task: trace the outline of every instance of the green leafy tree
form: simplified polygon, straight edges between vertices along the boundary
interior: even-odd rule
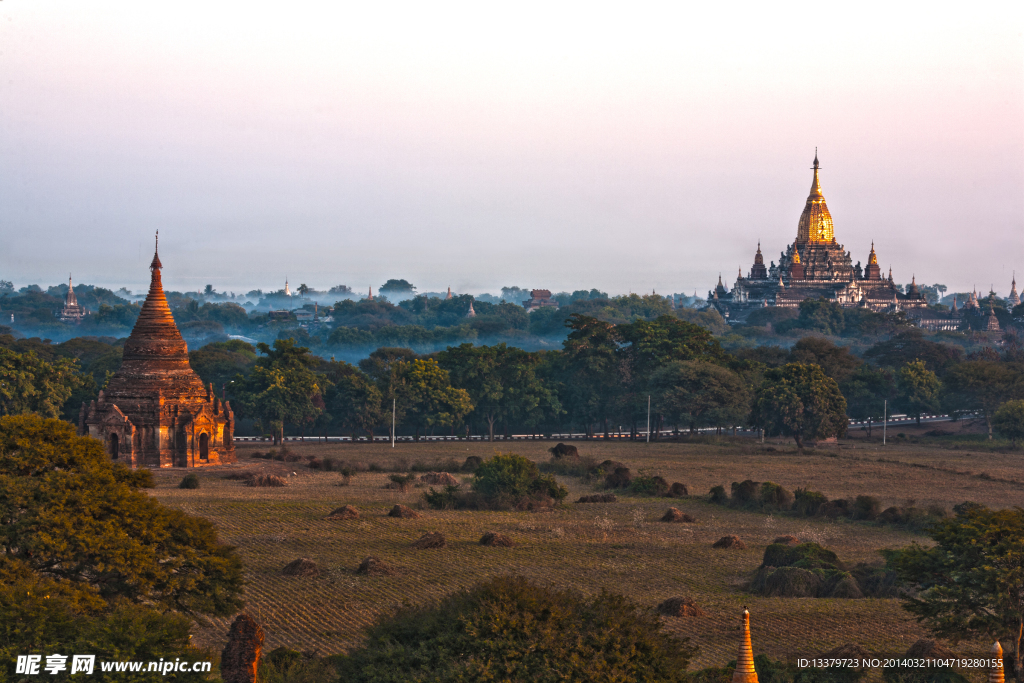
[[[335,423],[345,429],[365,431],[372,440],[375,427],[383,423],[388,415],[390,406],[383,405],[383,396],[379,388],[363,373],[351,365],[341,362],[332,362],[326,373],[332,384],[326,395],[326,408]]]
[[[248,372],[255,364],[258,356],[256,350],[252,345],[240,340],[232,340],[225,342],[214,342],[189,352],[189,361],[192,368],[200,377],[204,384],[214,383],[215,388],[219,388],[234,380],[236,375]]]
[[[257,349],[264,355],[256,361],[256,365],[247,376],[239,375],[232,385],[232,394],[244,414],[255,418],[273,431],[275,444],[282,443],[284,424],[289,423],[299,425],[310,424],[324,411],[323,394],[329,385],[328,380],[311,369],[318,363],[317,359],[309,354],[309,349],[295,345],[294,340],[275,340],[273,348],[264,343],[257,344]]]
[[[844,436],[847,430],[846,403],[835,380],[827,376],[819,366],[791,363],[781,367],[768,370],[755,395],[751,419],[754,425],[769,432],[793,437],[798,446],[802,448],[804,439],[821,439]]]
[[[379,290],[380,294],[412,294],[416,289],[414,285],[403,279],[388,279],[386,283],[380,286]]]
[[[894,403],[896,408],[907,414],[915,417],[918,425],[920,425],[921,414],[938,411],[940,406],[941,383],[933,371],[928,370],[924,362],[919,360],[907,364],[901,368],[896,377],[896,395]]]
[[[41,359],[33,352],[19,353],[0,347],[0,415],[12,415],[35,412],[46,417],[58,417],[65,403],[72,395],[74,391],[83,385],[83,378],[77,371],[77,362],[67,358],[56,358],[48,362]]]
[[[850,376],[864,363],[852,354],[847,347],[836,345],[826,338],[818,337],[804,337],[793,346],[789,354],[789,362],[808,364],[815,364],[821,367],[825,374],[832,378],[841,385]]]
[[[1006,401],[1024,398],[1024,366],[1020,363],[1005,363],[989,360],[964,361],[949,370],[943,380],[946,404],[953,410],[972,411],[979,411],[985,420],[988,430],[989,439],[992,439],[993,426],[992,419],[996,410]]]
[[[895,383],[891,372],[863,364],[840,384],[841,392],[847,402],[847,415],[853,420],[867,420],[868,436],[872,431],[872,421],[884,417],[885,401],[892,401],[895,396]]]
[[[439,366],[435,359],[415,359],[410,361],[401,361],[395,364],[393,378],[390,389],[404,422],[413,425],[417,440],[421,430],[441,425],[453,426],[474,408],[469,395],[465,390],[452,387],[448,372]]]
[[[1010,439],[1014,447],[1024,438],[1024,400],[1013,400],[1005,403],[996,410],[993,417],[993,425],[997,433],[1006,438]]]
[[[440,352],[437,356],[438,365],[448,372],[453,386],[466,390],[474,406],[473,415],[487,422],[490,441],[494,440],[494,426],[496,422],[533,427],[547,415],[557,415],[561,408],[556,392],[536,375],[536,369],[540,361],[539,355],[502,344],[478,347],[468,343]]]
[[[40,575],[86,587],[105,599],[121,598],[188,614],[231,615],[241,604],[242,571],[233,548],[218,543],[215,527],[210,522],[163,506],[137,488],[151,480],[148,471],[134,472],[109,460],[100,441],[76,436],[74,428],[65,422],[30,415],[0,418],[0,535],[5,557],[22,562]]]
[[[71,424],[31,414],[0,418],[0,680],[13,680],[15,655],[33,652],[77,652],[95,654],[101,659],[206,658],[189,647],[189,632],[194,616],[229,616],[241,607],[242,566],[233,548],[220,543],[212,523],[161,505],[138,488],[153,484],[149,471],[132,471],[109,460],[100,441],[76,435]],[[93,675],[101,681],[117,680],[97,670]],[[160,678],[141,674],[140,681]]]
[[[584,424],[588,432],[594,422],[602,422],[607,433],[608,418],[614,413],[623,393],[623,362],[620,356],[620,346],[622,339],[615,325],[592,317],[571,313],[565,325],[571,330],[563,344],[563,352],[557,357],[555,373],[560,383],[559,395],[570,424]]]
[[[535,681],[545,683],[557,681],[679,683],[688,680],[686,669],[696,650],[685,640],[663,632],[659,617],[624,598],[604,591],[593,597],[537,585],[522,577],[499,577],[467,590],[459,591],[437,604],[406,608],[371,627],[366,643],[341,662],[341,680],[357,683],[454,683],[458,681]]]
[[[799,302],[799,316],[791,325],[796,328],[813,330],[829,335],[838,336],[842,334],[845,328],[845,318],[843,309],[838,303],[822,299],[809,299]]]
[[[941,378],[948,369],[961,362],[963,355],[962,348],[925,339],[922,329],[913,327],[902,329],[890,339],[876,344],[865,351],[864,356],[883,367],[898,368],[917,360],[922,360],[930,371],[934,372]]]
[[[928,548],[915,544],[901,550],[886,552],[887,562],[914,590],[910,597],[905,597],[904,607],[939,636],[957,642],[982,636],[1012,643],[1017,682],[1024,680],[1021,648],[1024,629],[1024,510],[1017,508],[994,511],[975,504],[959,505],[957,516],[936,522],[930,533],[935,545]]]
[[[654,402],[673,424],[687,424],[691,432],[701,427],[744,423],[749,413],[750,396],[742,379],[733,371],[713,364],[696,361],[672,361],[652,373],[650,383]]]

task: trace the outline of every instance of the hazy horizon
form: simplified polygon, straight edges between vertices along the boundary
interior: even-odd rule
[[[896,282],[944,283],[952,290],[1008,291],[1013,270],[1024,272],[1024,49],[1021,8],[986,2],[961,13],[880,3],[836,10],[813,4],[689,9],[650,3],[614,9],[582,4],[289,4],[185,2],[169,5],[8,0],[0,4],[0,279],[46,286],[67,280],[144,291],[157,228],[167,289],[268,290],[304,282],[318,290],[345,283],[359,295],[391,278],[406,278],[422,291],[497,292],[503,285],[566,291],[595,287],[611,293],[707,293],[721,275],[730,288],[739,266],[747,274],[759,239],[767,263],[792,241],[810,184],[814,148],[819,150],[822,186],[840,242],[864,265],[873,239],[884,273],[891,265]]]

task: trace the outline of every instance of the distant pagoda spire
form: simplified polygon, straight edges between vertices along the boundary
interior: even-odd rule
[[[758,679],[754,664],[750,631],[750,615],[748,610],[744,608],[742,620],[742,627],[741,640],[738,653],[736,667],[733,672],[732,683],[758,683]]]
[[[372,286],[369,287],[368,295],[368,299],[369,301],[373,301],[374,299],[372,292]]]
[[[1016,289],[1015,274],[1014,270],[1013,279],[1011,285],[1011,291],[1009,297],[1009,302],[1012,307],[1020,305],[1021,301],[1020,297]]]
[[[287,296],[291,296],[291,293],[287,276],[286,277],[286,282],[284,290],[284,294]]]
[[[466,317],[475,317],[476,315],[473,305],[473,301],[471,300],[470,302],[469,309],[467,313]]]
[[[447,294],[445,298],[448,299],[452,299],[452,295],[450,285],[447,290]]]

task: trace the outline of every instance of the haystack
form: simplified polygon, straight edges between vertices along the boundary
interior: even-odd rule
[[[428,485],[443,486],[458,486],[460,482],[452,475],[446,472],[429,472],[420,476],[420,481]]]
[[[312,577],[319,576],[321,572],[319,566],[314,562],[306,558],[300,558],[291,562],[282,569],[283,574],[291,576],[301,576]]]
[[[383,576],[395,574],[395,568],[391,565],[375,557],[369,556],[362,561],[357,570],[357,573],[372,576]]]
[[[390,511],[387,515],[390,517],[406,519],[414,519],[420,517],[419,513],[406,506],[397,503]]]
[[[680,482],[676,482],[671,485],[667,494],[667,497],[677,498],[686,497],[688,496],[688,490],[686,486]]]
[[[671,522],[692,523],[696,521],[691,515],[681,512],[678,508],[670,507],[659,521],[666,522]]]
[[[413,544],[413,547],[417,549],[425,549],[442,548],[446,547],[446,540],[443,534],[436,532],[429,532],[425,534]]]
[[[478,456],[467,456],[467,457],[460,469],[464,472],[474,472],[483,462],[482,458]]]
[[[481,538],[479,542],[482,545],[494,547],[512,547],[513,543],[510,538],[502,534],[494,532],[486,532]]]
[[[628,467],[618,467],[612,473],[607,475],[605,479],[605,488],[625,488],[629,486],[632,480],[632,476]]]
[[[613,503],[617,501],[615,494],[607,493],[603,494],[594,494],[581,496],[576,503]]]
[[[737,549],[739,550],[746,549],[745,545],[739,537],[735,535],[729,535],[721,538],[712,545],[713,548],[724,549]]]
[[[577,447],[573,445],[569,444],[558,443],[557,445],[549,449],[549,451],[556,460],[564,457],[573,458],[579,458]]]
[[[260,474],[255,474],[246,481],[247,486],[258,487],[282,487],[287,486],[286,480],[282,477],[275,475],[262,473]]]
[[[796,567],[778,567],[765,577],[763,590],[761,594],[768,597],[790,597],[794,598],[817,597],[822,590],[822,581],[818,575],[808,570]]]
[[[702,617],[706,615],[697,605],[693,599],[681,597],[674,597],[666,600],[657,606],[657,611],[665,616],[680,617]]]
[[[789,546],[795,546],[800,544],[800,540],[796,537],[791,535],[784,535],[775,538],[772,543],[775,544],[781,544]]]
[[[361,516],[359,512],[353,505],[346,505],[332,511],[325,519],[336,519],[340,520],[357,519]]]

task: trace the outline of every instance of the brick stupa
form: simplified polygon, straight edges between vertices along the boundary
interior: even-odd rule
[[[229,404],[216,396],[212,384],[206,387],[190,366],[187,346],[175,324],[162,288],[160,259],[157,251],[151,264],[151,285],[137,321],[125,344],[121,368],[111,378],[107,386],[89,406],[82,405],[79,422],[79,432],[104,441],[111,458],[132,467],[195,467],[236,462],[233,441],[234,417]]]

